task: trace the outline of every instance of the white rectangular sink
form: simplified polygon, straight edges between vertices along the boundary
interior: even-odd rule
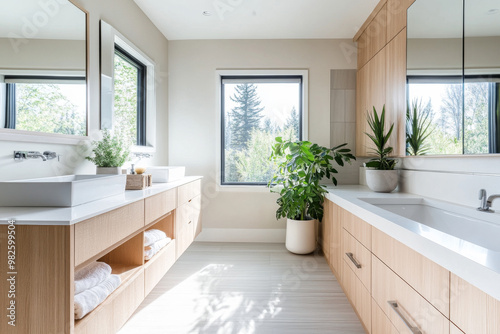
[[[121,194],[125,192],[126,175],[67,175],[63,176],[31,179],[0,182],[0,206],[7,207],[70,207],[98,200],[107,197]]]
[[[182,179],[185,175],[185,166],[152,166],[147,168],[145,172],[152,175],[152,183],[164,183],[173,182]]]
[[[488,213],[477,211],[475,209],[438,201],[420,198],[409,198],[405,199],[401,198],[362,198],[361,200],[397,215],[419,223],[431,228],[492,251],[500,252],[500,214],[496,213]]]

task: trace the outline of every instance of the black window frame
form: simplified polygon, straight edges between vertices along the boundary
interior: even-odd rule
[[[6,94],[5,117],[5,122],[4,127],[8,129],[16,129],[16,83],[6,83]],[[6,75],[4,78],[5,81],[16,80],[32,80],[63,81],[81,81],[86,82],[86,77],[70,76],[46,76]],[[86,121],[88,125],[88,116],[86,113],[87,120]]]
[[[298,112],[299,120],[299,135],[298,133],[299,140],[303,140],[303,117],[304,85],[304,75],[220,75],[221,107],[220,109],[221,117],[221,155],[220,159],[221,167],[220,186],[266,186],[267,182],[225,182],[225,129],[226,122],[225,113],[225,93],[224,80],[228,79],[237,80],[257,80],[262,79],[264,83],[267,80],[296,80],[296,79],[300,80],[299,85],[299,108]]]
[[[115,43],[115,49],[114,54],[136,68],[137,68],[138,72],[137,77],[138,81],[137,88],[137,139],[136,146],[147,146],[147,138],[146,134],[147,124],[147,114],[146,109],[147,101],[147,66],[132,55],[119,45]]]

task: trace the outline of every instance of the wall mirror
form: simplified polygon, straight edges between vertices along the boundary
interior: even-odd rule
[[[413,127],[407,125],[407,133],[415,135],[427,128],[427,132],[423,134],[425,138],[417,154],[437,155],[452,154],[479,154],[500,153],[500,105],[499,101],[500,77],[500,6],[499,0],[445,0],[436,2],[431,0],[418,0],[408,9],[407,34],[407,95],[410,108],[417,102],[419,107],[415,124],[422,125]],[[413,146],[407,144],[408,154],[414,154]]]
[[[133,145],[132,152],[153,152],[155,148],[156,98],[155,93],[155,66],[152,60],[119,32],[109,24],[101,20],[100,25],[101,61],[101,129],[110,129],[116,134],[121,136]]]
[[[64,143],[76,143],[88,134],[87,79],[87,14],[69,1],[59,0],[50,1],[24,0],[22,1],[2,2],[0,14],[0,134],[2,139],[7,140],[45,141],[50,138],[49,142]]]

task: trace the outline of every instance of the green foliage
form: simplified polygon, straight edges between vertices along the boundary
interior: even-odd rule
[[[229,128],[231,136],[231,147],[238,151],[244,150],[250,139],[252,130],[259,127],[262,116],[261,113],[265,108],[260,107],[261,102],[259,99],[257,92],[257,88],[254,84],[245,83],[236,86],[236,94],[230,99],[239,104],[237,107],[233,108],[229,115]]]
[[[111,135],[108,130],[104,130],[102,140],[92,142],[93,150],[93,157],[86,157],[86,159],[92,162],[99,167],[120,167],[127,161],[130,151],[130,145],[127,145],[123,137],[118,135],[114,136]]]
[[[54,84],[16,84],[16,129],[30,131],[85,136],[86,134],[86,117],[85,113],[79,113],[76,106],[63,93],[58,85]]]
[[[276,142],[272,148],[271,160],[276,162],[278,168],[268,184],[272,192],[277,186],[280,196],[277,202],[279,208],[276,213],[276,218],[286,218],[298,220],[304,220],[309,217],[321,221],[323,217],[323,207],[324,195],[327,191],[320,181],[325,177],[332,180],[336,186],[338,181],[332,176],[338,171],[332,166],[333,161],[341,167],[346,162],[357,159],[350,153],[350,149],[344,148],[347,144],[343,144],[330,149],[307,141],[284,141],[281,137],[277,137]]]
[[[379,116],[374,106],[373,109],[373,114],[367,113],[367,120],[373,134],[365,133],[373,142],[376,148],[372,151],[378,156],[370,160],[366,165],[368,167],[372,167],[381,170],[394,170],[397,160],[388,158],[389,154],[391,154],[393,150],[391,146],[386,147],[395,124],[391,124],[389,131],[385,134],[385,106],[384,104],[380,117]]]
[[[485,154],[489,153],[489,114],[488,110],[489,106],[488,100],[489,96],[489,83],[481,82],[465,83],[465,97],[464,134],[464,154]]]
[[[294,106],[290,114],[290,115],[287,119],[285,124],[285,128],[289,128],[293,129],[293,130],[298,137],[299,132],[300,122],[300,118],[297,111],[295,107]]]
[[[127,141],[130,140],[135,143],[137,143],[138,90],[138,69],[119,56],[115,54],[114,69],[114,94],[113,127],[119,129],[123,134]]]
[[[430,134],[431,124],[429,109],[422,108],[421,102],[414,100],[411,106],[407,105],[406,120],[406,151],[408,155],[423,155],[430,151],[430,147],[426,141]]]

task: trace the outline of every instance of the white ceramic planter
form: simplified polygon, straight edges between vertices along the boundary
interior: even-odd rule
[[[122,168],[120,167],[96,167],[96,174],[107,174],[118,175],[122,174]]]
[[[370,189],[376,192],[388,193],[393,191],[397,187],[398,183],[398,170],[384,170],[366,169],[366,183]]]
[[[286,248],[291,252],[297,254],[308,254],[313,252],[316,248],[316,220],[303,220],[305,221],[297,220],[287,219],[286,240]]]

